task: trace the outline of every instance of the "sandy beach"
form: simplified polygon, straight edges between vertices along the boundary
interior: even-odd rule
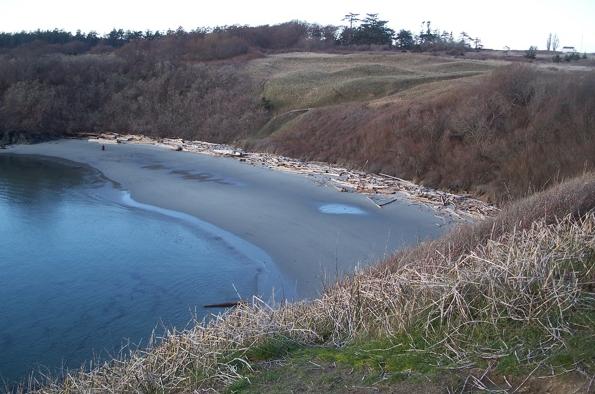
[[[135,144],[115,144],[107,146],[104,152],[97,143],[80,140],[61,140],[41,144],[12,146],[3,152],[49,156],[86,164],[96,168],[130,194],[138,202],[188,214],[226,230],[266,251],[293,288],[299,297],[312,297],[319,293],[325,283],[332,283],[338,275],[353,271],[356,266],[367,266],[388,255],[395,250],[427,238],[435,238],[447,229],[448,225],[430,208],[410,203],[404,200],[379,208],[364,196],[356,193],[339,193],[334,189],[317,185],[305,176],[275,171],[267,168],[251,166],[234,159],[174,151],[154,146]]]

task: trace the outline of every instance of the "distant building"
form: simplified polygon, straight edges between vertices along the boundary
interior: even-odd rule
[[[562,53],[576,53],[577,51],[574,46],[563,46],[561,50]]]

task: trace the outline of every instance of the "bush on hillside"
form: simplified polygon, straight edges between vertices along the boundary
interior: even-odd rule
[[[530,46],[528,50],[526,51],[524,56],[529,59],[536,59],[537,55],[537,47],[533,46]]]

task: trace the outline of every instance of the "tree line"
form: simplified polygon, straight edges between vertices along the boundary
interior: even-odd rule
[[[410,30],[402,29],[397,32],[388,26],[388,21],[380,19],[378,14],[367,14],[361,19],[359,14],[349,13],[343,18],[350,24],[341,29],[336,43],[343,46],[362,45],[383,45],[404,50],[424,51],[443,50],[457,50],[463,52],[469,50],[479,50],[483,48],[480,38],[470,36],[465,32],[461,32],[457,38],[452,32],[432,28],[431,21],[423,21],[419,33],[415,34]]]
[[[138,31],[134,30],[114,29],[103,35],[93,31],[85,33],[79,30],[74,33],[58,29],[11,33],[7,32],[0,33],[0,53],[43,55],[49,53],[61,53],[70,55],[112,52],[129,45],[133,46],[133,50],[151,50],[163,56],[185,57],[190,60],[206,60],[223,59],[245,54],[255,50],[280,50],[303,49],[309,50],[339,48],[345,47],[366,49],[372,46],[417,51],[450,50],[464,51],[481,49],[481,40],[473,38],[463,31],[457,38],[452,33],[432,28],[430,21],[423,21],[421,31],[416,34],[409,30],[402,29],[397,32],[388,27],[388,21],[382,19],[376,14],[368,14],[360,18],[359,14],[349,13],[343,18],[348,24],[344,26],[312,24],[300,21],[295,21],[274,25],[266,25],[254,27],[243,25],[220,26],[212,28],[202,27],[187,31],[182,28],[164,31],[154,30]]]

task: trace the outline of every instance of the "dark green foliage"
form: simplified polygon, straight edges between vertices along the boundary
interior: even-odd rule
[[[431,21],[421,22],[424,27],[417,36],[409,30],[401,29],[396,35],[394,30],[387,26],[388,21],[379,19],[378,14],[369,14],[363,19],[358,18],[359,14],[349,13],[343,20],[349,21],[349,26],[345,26],[342,30],[337,41],[339,45],[365,49],[375,46],[390,48],[395,44],[400,50],[431,51],[445,51],[450,54],[461,55],[465,52],[472,49],[478,50],[482,49],[481,39],[470,36],[463,32],[460,40],[455,40],[452,33],[431,28]],[[360,22],[359,26],[353,26],[356,22]]]
[[[459,40],[455,40],[452,32],[443,31],[441,32],[437,29],[431,29],[431,21],[424,21],[422,24],[422,29],[419,34],[415,37],[415,44],[414,49],[417,51],[446,51],[451,54],[455,55],[459,55],[472,49],[481,50],[482,48],[481,40],[479,38],[470,36],[465,32],[461,32]]]
[[[244,355],[245,358],[250,361],[260,361],[273,359],[282,357],[302,347],[300,344],[291,339],[280,336],[273,337],[262,343],[251,347],[247,351]]]
[[[398,33],[395,38],[397,43],[397,47],[401,49],[413,49],[415,42],[413,35],[411,31],[402,29]]]
[[[63,30],[55,29],[53,30],[45,30],[47,31],[38,30],[31,32],[5,33],[0,33],[0,47],[5,48],[12,48],[36,41],[42,41],[51,44],[64,44],[68,42],[76,40],[81,41],[85,41],[88,37],[79,32],[75,35],[69,32]],[[90,39],[94,38],[92,34],[89,38]]]
[[[422,28],[425,23],[426,27],[425,31],[423,27],[418,37],[418,46],[426,46],[431,45],[435,43],[440,40],[441,36],[440,37],[438,30],[431,30],[431,21],[422,22]]]
[[[533,46],[530,46],[528,50],[526,51],[524,56],[529,59],[536,59],[537,53],[537,47]]]
[[[573,53],[568,53],[564,56],[564,60],[567,62],[576,61],[580,60],[581,58],[580,54],[577,52],[571,52]]]
[[[388,21],[379,19],[377,14],[367,14],[366,18],[362,19],[360,26],[354,30],[351,42],[351,44],[362,45],[387,45],[391,47],[394,33],[395,31],[386,26]]]
[[[267,111],[271,111],[273,108],[273,104],[270,99],[267,99],[267,98],[263,96],[261,100],[263,108]]]

